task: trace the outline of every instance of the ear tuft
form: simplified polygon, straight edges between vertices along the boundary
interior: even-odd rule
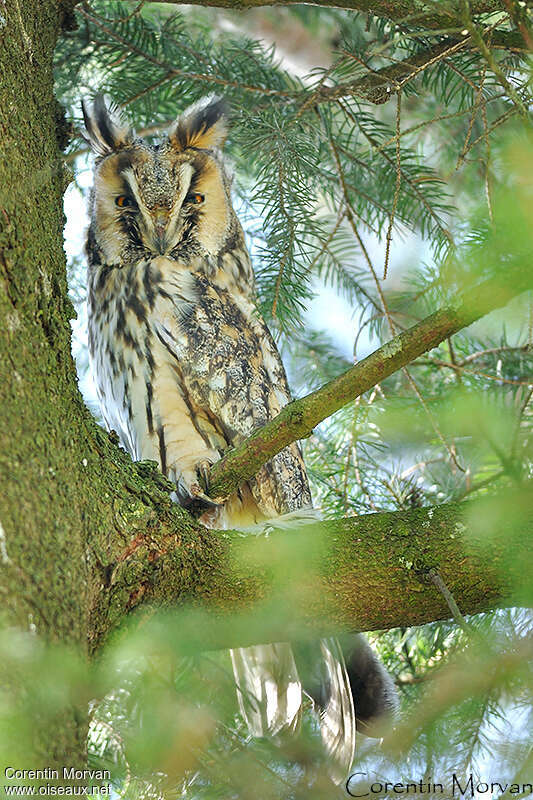
[[[97,94],[92,102],[84,100],[82,102],[82,108],[86,129],[86,138],[92,149],[98,156],[103,157],[133,143],[134,133],[124,118],[118,106],[113,102],[105,100],[103,95]]]
[[[227,135],[227,118],[228,114],[227,105],[223,98],[212,95],[202,99],[187,109],[171,126],[168,133],[169,142],[178,150],[184,150],[189,147],[208,149],[219,147],[223,144]]]

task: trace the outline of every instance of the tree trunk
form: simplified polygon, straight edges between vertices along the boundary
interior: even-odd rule
[[[75,368],[70,353],[70,325],[74,310],[67,298],[65,259],[62,247],[64,175],[59,143],[65,134],[61,111],[53,96],[52,57],[62,18],[56,0],[9,0],[0,6],[0,123],[1,145],[0,178],[0,404],[3,413],[0,431],[0,554],[3,625],[37,632],[50,641],[68,643],[80,650],[86,649],[86,565],[87,499],[82,461],[86,454],[86,412],[76,386]],[[43,721],[43,730],[36,729],[28,763],[82,763],[85,750],[85,725],[77,710],[61,709],[51,736],[50,719]]]

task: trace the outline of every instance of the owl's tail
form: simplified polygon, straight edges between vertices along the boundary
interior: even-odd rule
[[[380,736],[380,722],[394,714],[398,702],[394,683],[368,643],[360,634],[342,637],[342,646],[335,637],[313,641],[258,645],[230,650],[237,690],[239,708],[252,736],[258,737],[273,736],[298,729],[302,715],[302,701],[305,694],[311,700],[318,717],[321,736],[328,759],[330,776],[337,784],[345,780],[354,759],[357,729],[369,736]],[[239,529],[268,533],[270,528],[291,527],[316,522],[321,516],[312,507],[305,507],[246,528],[239,524]]]
[[[304,692],[310,697],[318,714],[321,736],[330,765],[329,771],[335,782],[341,782],[347,775],[354,758],[356,733],[355,712],[346,668],[341,650],[335,639],[322,639],[318,647],[317,641],[306,647],[305,660],[301,659],[302,653],[296,652],[302,662],[298,670],[293,649],[290,643],[278,643],[231,650],[231,655],[240,710],[250,732],[255,737],[273,736],[285,732],[294,732],[298,729],[302,713],[302,701]],[[313,654],[310,662],[309,655],[312,650]]]

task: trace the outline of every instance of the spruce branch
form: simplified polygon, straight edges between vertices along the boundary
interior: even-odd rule
[[[391,336],[395,337],[397,330],[377,273],[355,225],[353,217],[349,212],[348,217],[355,236],[364,254],[378,293],[383,311],[388,324]],[[449,455],[451,460],[459,470],[464,471],[458,462],[453,447],[449,445],[442,433],[436,420],[429,408],[417,383],[405,364],[402,368],[405,375],[437,435]],[[396,154],[396,167],[397,181],[396,190],[393,202],[387,235],[384,278],[386,277],[389,247],[394,215],[397,203],[399,190],[398,178],[401,178],[401,168],[399,142],[401,104],[400,106],[401,93],[398,91]],[[336,164],[340,183],[342,187],[345,201],[349,209],[349,200],[346,189],[346,183],[339,155],[333,139],[330,143]]]
[[[383,104],[397,92],[409,81],[427,68],[465,48],[469,43],[469,38],[465,38],[460,41],[446,40],[432,47],[421,51],[399,62],[368,73],[355,81],[330,87],[324,87],[318,92],[317,102],[329,101],[352,96],[361,97],[375,104]]]
[[[258,86],[244,85],[236,81],[230,81],[213,74],[196,72],[177,68],[166,61],[151,54],[123,36],[101,21],[99,17],[82,9],[78,9],[79,13],[86,19],[104,32],[108,36],[122,46],[125,50],[145,59],[153,65],[162,69],[166,73],[161,77],[166,81],[172,77],[184,79],[230,89],[237,89],[255,94],[288,98],[292,98],[298,92],[282,91]]]
[[[295,440],[309,437],[315,426],[384,379],[449,337],[491,311],[504,305],[512,298],[530,288],[533,283],[533,276],[518,268],[509,268],[504,281],[498,284],[494,279],[489,279],[465,291],[454,304],[441,308],[431,315],[393,338],[358,364],[317,390],[288,404],[276,417],[213,465],[210,476],[209,495],[220,501],[226,500],[243,482],[255,475],[261,466]]]
[[[129,52],[141,57],[162,70],[162,74],[149,86],[144,88],[139,96],[173,79],[188,79],[192,81],[229,89],[239,89],[246,92],[301,103],[301,111],[314,102],[318,103],[331,102],[344,97],[359,97],[375,104],[383,104],[403,86],[429,67],[468,47],[479,46],[477,29],[471,36],[450,37],[401,61],[374,71],[369,69],[366,75],[352,82],[331,86],[323,85],[324,76],[320,85],[312,90],[282,90],[254,85],[241,85],[212,73],[181,69],[147,52],[112,28],[109,24],[96,14],[81,8],[78,13]],[[519,34],[506,31],[491,32],[491,47],[517,51],[527,51],[527,46]],[[499,69],[489,53],[492,68]],[[474,33],[477,38],[473,41]]]
[[[502,652],[502,647],[486,641],[484,649],[480,648],[479,641],[475,641],[468,650],[458,655],[437,674],[421,699],[385,738],[383,745],[385,751],[392,757],[398,758],[409,751],[420,734],[449,709],[471,698],[486,695],[505,684],[516,671],[531,663],[533,655],[533,639],[529,636],[516,637],[512,647],[507,641],[506,650]],[[512,797],[517,795],[504,793],[499,797]]]
[[[503,88],[508,94],[520,113],[526,118],[528,114],[527,109],[514,87],[492,55],[491,47],[486,43],[480,30],[473,20],[471,6],[468,0],[462,0],[461,4],[462,10],[462,16],[465,26],[473,42],[500,83]],[[492,39],[492,31],[490,35]]]

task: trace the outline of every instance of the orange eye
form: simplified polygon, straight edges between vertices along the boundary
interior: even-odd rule
[[[115,197],[115,201],[116,205],[121,208],[129,207],[133,207],[135,205],[134,201],[131,197],[124,195]]]
[[[186,202],[193,204],[201,204],[204,202],[205,198],[206,197],[202,194],[198,193],[192,193],[186,196]]]

